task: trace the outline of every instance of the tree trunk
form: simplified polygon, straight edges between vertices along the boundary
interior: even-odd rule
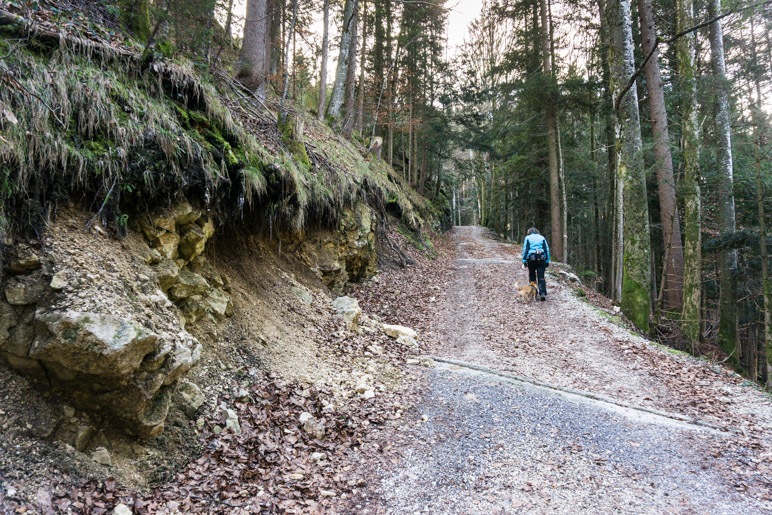
[[[693,345],[701,340],[702,266],[701,215],[701,197],[699,159],[699,132],[697,116],[697,97],[695,65],[695,36],[692,32],[676,41],[677,69],[679,80],[679,89],[683,99],[681,113],[683,156],[684,236],[684,266],[683,289],[682,327],[685,335]],[[693,0],[678,0],[676,16],[676,32],[679,33],[694,25],[693,14]]]
[[[766,197],[762,173],[762,151],[766,144],[764,131],[765,127],[763,112],[763,100],[761,82],[763,77],[756,50],[754,16],[751,15],[751,26],[752,42],[751,47],[756,97],[753,112],[755,130],[754,155],[757,191],[756,191],[759,222],[760,255],[762,264],[762,289],[764,312],[764,335],[763,342],[759,347],[760,381],[769,388],[772,384],[772,280],[769,275],[769,262],[767,245],[766,220],[764,201]]]
[[[359,81],[357,96],[356,120],[355,127],[361,139],[363,134],[364,122],[365,77],[366,56],[368,32],[367,15],[367,3],[363,1],[361,12],[362,28],[361,46],[360,50],[359,77]]]
[[[356,98],[355,93],[358,44],[359,43],[358,36],[359,15],[358,2],[355,6],[350,28],[351,34],[351,40],[348,59],[348,67],[346,77],[346,83],[345,92],[343,134],[350,139],[355,122],[355,113]]]
[[[326,101],[327,81],[327,70],[329,51],[329,18],[330,0],[324,0],[323,9],[323,32],[321,54],[319,93],[319,100],[317,110],[317,119],[321,121],[324,117]]]
[[[285,44],[285,50],[284,61],[285,65],[283,69],[283,85],[280,103],[279,124],[282,125],[286,122],[287,115],[286,106],[286,101],[289,89],[289,75],[290,53],[291,43],[293,39],[295,27],[297,19],[298,4],[298,0],[292,0],[292,7],[293,11],[291,21]]]
[[[278,75],[282,66],[282,43],[284,31],[284,24],[285,18],[284,14],[285,4],[285,0],[266,0],[269,2],[270,18],[271,48],[270,50],[269,79],[274,80]]]
[[[357,0],[346,0],[343,16],[339,56],[336,71],[335,80],[330,101],[327,112],[328,116],[337,122],[340,122],[342,115],[342,110],[345,99],[346,84],[349,71],[349,62],[351,58],[352,36],[353,23],[355,22],[355,13],[357,5]]]
[[[717,169],[719,177],[719,197],[721,220],[721,233],[725,236],[733,236],[736,230],[735,206],[733,190],[733,169],[731,145],[730,108],[725,66],[721,20],[711,23],[710,30],[711,64],[715,86],[715,117],[717,140]],[[720,269],[719,341],[723,349],[732,356],[732,361],[737,364],[740,358],[735,351],[737,342],[737,293],[736,289],[737,253],[735,249],[730,249],[723,252]],[[718,15],[720,8],[720,0],[708,0],[708,12],[711,20]]]
[[[266,92],[266,83],[268,76],[270,62],[271,44],[270,24],[271,16],[268,0],[248,0],[244,28],[244,36],[240,56],[238,78],[261,98],[265,98]]]
[[[150,4],[150,0],[122,0],[120,5],[122,17],[127,27],[141,40],[147,40],[151,35],[150,10],[149,8]]]
[[[547,8],[547,0],[539,0],[540,10],[540,32],[542,63],[542,69],[545,82],[549,85],[546,98],[545,111],[547,130],[547,139],[549,170],[550,194],[551,231],[552,253],[556,260],[563,260],[563,230],[561,224],[560,174],[558,169],[557,118],[555,103],[555,86],[552,66],[549,19]]]
[[[622,295],[621,304],[623,312],[637,326],[644,331],[648,330],[651,311],[650,248],[650,235],[646,188],[636,87],[632,87],[621,97],[623,91],[634,72],[634,63],[630,0],[608,1],[607,11],[611,42],[609,51],[611,74],[611,88],[614,105],[618,105],[616,137],[617,163],[617,174],[622,196],[618,209],[621,219],[623,260]]]
[[[666,311],[680,312],[682,308],[683,268],[683,258],[680,223],[677,210],[676,189],[674,177],[662,76],[660,69],[658,52],[655,48],[644,68],[654,142],[654,152],[662,227],[662,234],[667,261],[663,266],[664,282],[664,306]],[[638,6],[643,54],[648,55],[655,47],[657,35],[652,4],[652,0],[638,0]]]

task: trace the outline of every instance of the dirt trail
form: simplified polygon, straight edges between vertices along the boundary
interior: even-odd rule
[[[603,512],[646,513],[757,513],[772,512],[772,409],[769,396],[718,366],[665,350],[626,330],[616,317],[590,305],[550,275],[548,279],[549,301],[524,304],[514,301],[516,285],[527,283],[527,272],[519,268],[519,247],[491,240],[481,227],[460,227],[452,232],[456,253],[453,269],[435,303],[412,316],[438,364],[422,371],[424,387],[414,410],[397,432],[393,445],[402,457],[376,464],[371,475],[372,485],[357,498],[356,510],[372,513],[594,513]]]

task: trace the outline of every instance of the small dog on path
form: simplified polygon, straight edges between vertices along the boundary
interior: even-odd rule
[[[517,294],[522,302],[530,302],[535,300],[539,291],[535,282],[531,282],[527,285],[521,286],[517,288]]]

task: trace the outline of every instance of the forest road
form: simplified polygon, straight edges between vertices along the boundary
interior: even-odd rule
[[[479,227],[456,227],[452,233],[456,251],[455,268],[420,334],[427,336],[434,366],[415,369],[422,377],[420,398],[391,443],[401,457],[378,464],[368,488],[357,500],[358,513],[713,513],[772,513],[772,443],[772,409],[768,395],[715,365],[665,350],[630,332],[611,314],[590,305],[552,275],[548,276],[549,301],[525,304],[515,301],[515,286],[527,283],[527,272],[520,269],[519,246],[493,240]]]

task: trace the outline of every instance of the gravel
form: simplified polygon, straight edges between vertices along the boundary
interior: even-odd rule
[[[518,246],[492,240],[481,227],[460,227],[450,234],[456,250],[418,271],[406,271],[403,278],[384,275],[379,291],[366,295],[365,307],[389,320],[416,328],[434,366],[414,366],[414,401],[401,420],[383,431],[391,438],[381,443],[379,453],[361,456],[367,482],[344,512],[379,513],[772,513],[772,404],[769,396],[726,368],[660,348],[626,326],[609,301],[584,286],[584,295],[548,276],[548,302],[520,303],[515,300],[515,287],[528,281],[519,267]],[[394,302],[394,295],[410,301]]]

